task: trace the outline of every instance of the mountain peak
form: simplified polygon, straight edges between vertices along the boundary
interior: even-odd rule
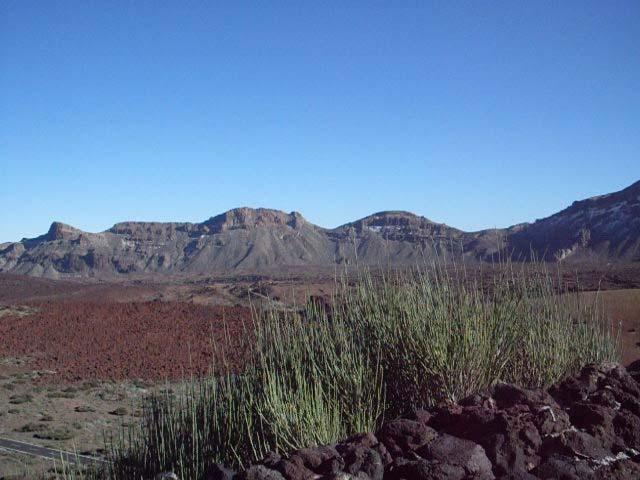
[[[531,224],[524,224],[505,229],[465,232],[406,211],[381,211],[334,229],[321,228],[309,223],[298,213],[262,208],[235,208],[200,223],[180,222],[123,222],[104,232],[88,233],[55,221],[45,235],[11,244],[0,244],[0,271],[48,276],[52,278],[63,276],[116,277],[133,274],[199,274],[276,272],[290,268],[331,268],[342,264],[411,266],[426,259],[455,258],[461,255],[476,260],[494,260],[496,255],[522,260],[535,259],[578,262],[599,259],[609,261],[640,262],[640,182],[635,182],[623,190],[578,202],[562,211]]]
[[[621,190],[614,192],[595,196],[584,199],[585,200],[574,201],[573,204],[576,204],[584,202],[592,202],[610,198],[620,198],[624,199],[635,196],[640,195],[640,181],[637,181],[632,184],[628,186]]]
[[[215,233],[236,229],[251,229],[261,227],[284,226],[288,226],[292,228],[297,228],[307,221],[300,213],[296,212],[287,213],[279,210],[261,208],[240,207],[231,210],[211,218],[204,223],[209,229]]]
[[[357,226],[381,228],[384,227],[390,227],[421,228],[427,226],[439,224],[419,215],[406,211],[389,210],[375,213],[343,226]]]
[[[622,192],[629,192],[640,193],[640,179],[629,186],[622,190]]]
[[[64,223],[60,222],[54,221],[51,225],[46,235],[45,236],[46,240],[58,240],[74,238],[81,234],[81,230]]]
[[[405,211],[394,210],[385,211],[377,212],[362,219],[362,221],[371,222],[415,222],[417,221],[428,220],[423,217],[417,215],[411,212]]]

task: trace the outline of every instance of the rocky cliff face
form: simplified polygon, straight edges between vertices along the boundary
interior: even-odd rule
[[[561,212],[530,224],[521,224],[505,229],[465,232],[407,212],[393,211],[377,213],[334,229],[326,229],[309,223],[297,212],[287,213],[275,210],[242,208],[232,210],[199,223],[122,222],[101,233],[88,233],[58,222],[53,223],[47,233],[39,237],[0,245],[0,271],[47,277],[110,277],[134,274],[183,274],[267,272],[288,267],[327,267],[355,263],[375,266],[416,264],[427,260],[460,257],[475,260],[488,260],[499,256],[527,260],[533,257],[553,261],[613,260],[640,261],[640,181],[621,191],[577,202]]]
[[[264,272],[283,267],[329,267],[335,265],[360,263],[374,265],[387,264],[412,264],[438,252],[443,253],[450,247],[443,243],[461,232],[408,213],[398,212],[381,213],[332,230],[322,228],[308,222],[297,212],[287,213],[275,210],[242,208],[232,210],[199,223],[122,222],[101,233],[87,233],[57,222],[52,225],[48,233],[39,237],[5,245],[0,252],[0,270],[49,278],[68,277],[110,277],[131,274],[167,273],[172,274],[224,273],[235,272]]]
[[[575,202],[569,207],[556,214],[508,233],[509,241],[513,249],[523,256],[528,256],[531,249],[539,256],[549,260],[563,260],[569,258],[585,258],[594,257],[635,261],[640,261],[640,182],[636,182],[624,190]]]
[[[287,214],[275,210],[242,208],[230,211],[201,223],[122,222],[101,233],[87,233],[55,222],[46,235],[7,245],[0,253],[0,270],[45,277],[74,276],[113,276],[136,273],[204,273],[211,272],[256,271],[278,265],[326,264],[332,260],[326,255],[330,248],[330,241],[320,228],[310,224],[298,213]]]

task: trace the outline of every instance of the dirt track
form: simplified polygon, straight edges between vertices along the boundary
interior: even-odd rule
[[[28,358],[28,368],[40,370],[55,370],[57,374],[46,377],[54,381],[72,381],[90,379],[114,379],[137,378],[153,380],[179,378],[187,374],[201,374],[209,371],[214,355],[214,345],[225,345],[232,360],[236,360],[243,354],[238,349],[238,340],[244,324],[250,321],[250,310],[242,307],[212,307],[180,302],[93,303],[71,302],[48,302],[34,305],[39,311],[32,315],[20,317],[4,317],[0,325],[0,357]],[[225,323],[232,340],[230,346],[223,342]]]

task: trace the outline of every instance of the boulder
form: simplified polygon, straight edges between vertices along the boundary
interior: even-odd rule
[[[379,453],[373,449],[361,446],[351,446],[343,453],[345,465],[344,469],[348,474],[357,475],[362,473],[372,480],[382,480],[384,476],[384,466]]]
[[[220,464],[214,464],[206,470],[204,475],[203,480],[234,480],[236,472],[230,469],[226,468]]]
[[[464,480],[466,475],[463,467],[447,464],[442,464],[436,461],[430,461],[423,459],[411,460],[401,457],[397,457],[391,466],[387,475],[385,475],[385,479],[394,480]]]
[[[503,475],[513,471],[522,472],[527,472],[539,463],[537,452],[542,443],[541,435],[535,425],[536,417],[525,405],[511,406],[508,410],[488,410],[478,407],[448,408],[440,411],[434,418],[431,424],[436,430],[474,442],[482,446],[493,466],[494,472],[498,475]]]
[[[540,453],[541,457],[546,457],[558,454],[570,457],[576,457],[594,460],[601,460],[611,455],[610,451],[604,448],[600,441],[586,432],[577,430],[574,428],[566,431],[558,435],[545,438]]]
[[[436,438],[438,434],[434,429],[414,420],[402,419],[397,419],[383,426],[375,435],[393,457],[402,455],[407,452],[416,450]]]
[[[482,480],[493,480],[495,477],[492,472],[492,465],[481,446],[471,441],[445,434],[441,434],[435,439],[419,449],[417,452],[423,458],[443,464],[460,467],[464,470],[466,478]]]
[[[304,468],[316,474],[329,475],[335,474],[342,471],[345,463],[343,459],[336,449],[330,446],[318,446],[320,447],[305,448],[294,451],[291,455],[288,460],[279,463],[279,465],[283,465],[288,462],[300,467],[298,470],[302,473]]]
[[[286,480],[280,472],[270,469],[262,465],[255,465],[250,467],[246,470],[238,475],[237,480]]]
[[[615,434],[619,440],[621,445],[638,450],[640,450],[640,418],[636,415],[627,410],[620,409],[613,419],[613,426]]]
[[[392,462],[392,458],[385,446],[379,442],[375,435],[371,433],[367,433],[365,434],[359,434],[351,437],[336,445],[336,449],[344,459],[346,464],[345,470],[350,471],[348,470],[349,462],[348,457],[361,454],[362,449],[370,449],[376,452],[378,455],[382,464],[383,468]],[[353,453],[357,451],[359,453]]]
[[[595,476],[596,480],[617,480],[640,479],[640,459],[627,459],[613,462],[598,469]]]
[[[586,460],[573,457],[568,457],[556,454],[546,458],[532,473],[542,480],[595,480],[595,471]]]
[[[319,477],[320,475],[310,470],[303,465],[296,459],[294,461],[287,459],[282,459],[276,466],[276,473],[279,472],[287,480],[311,480]]]

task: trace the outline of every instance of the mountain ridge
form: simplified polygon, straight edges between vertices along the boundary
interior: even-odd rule
[[[256,272],[291,267],[328,267],[345,264],[384,265],[410,265],[429,259],[447,259],[459,257],[477,261],[493,260],[497,256],[526,260],[534,258],[550,261],[640,261],[640,180],[620,191],[576,201],[561,211],[532,223],[521,223],[505,228],[467,232],[407,211],[394,210],[378,212],[334,228],[324,228],[307,221],[301,213],[262,208],[241,207],[232,209],[198,223],[184,222],[119,222],[103,232],[89,233],[61,222],[53,222],[47,232],[41,236],[0,245],[0,271],[52,278],[79,277],[109,278],[137,274],[190,274]]]

